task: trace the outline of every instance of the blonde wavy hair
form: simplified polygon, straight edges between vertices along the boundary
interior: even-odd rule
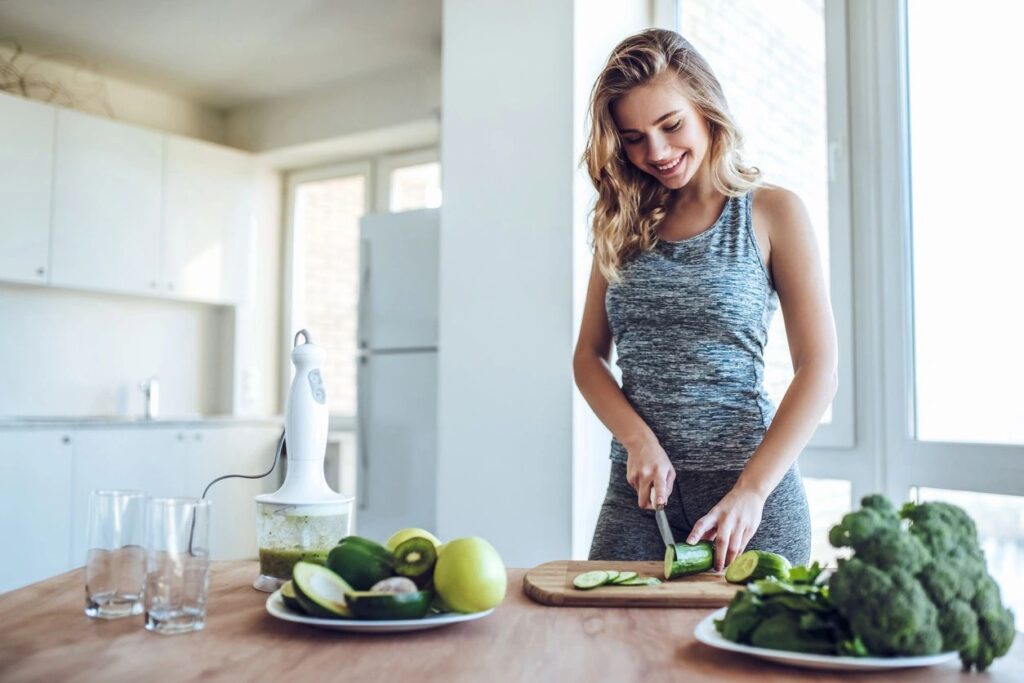
[[[741,158],[742,135],[730,112],[720,84],[706,61],[685,38],[672,30],[648,29],[625,39],[614,48],[592,89],[588,113],[590,125],[589,139],[581,159],[599,195],[592,211],[592,237],[598,267],[609,283],[620,280],[620,268],[629,259],[654,246],[657,241],[657,227],[666,215],[671,192],[655,178],[635,167],[625,153],[611,111],[612,105],[632,89],[671,75],[677,76],[690,101],[709,125],[711,182],[717,190],[728,197],[741,195],[762,183],[760,170],[744,164]]]

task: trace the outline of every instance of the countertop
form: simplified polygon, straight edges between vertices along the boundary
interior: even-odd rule
[[[495,613],[483,619],[417,633],[369,636],[325,631],[279,621],[264,611],[266,596],[249,587],[258,567],[256,561],[214,563],[206,630],[185,635],[163,636],[144,631],[141,616],[112,621],[92,620],[83,615],[83,573],[79,569],[0,596],[0,681],[120,681],[159,680],[250,681],[400,681],[404,683],[538,681],[690,682],[783,681],[910,683],[976,682],[1001,683],[1024,680],[1024,645],[1020,636],[1009,654],[983,675],[961,673],[958,665],[863,675],[792,669],[712,649],[695,641],[693,627],[712,610],[645,608],[551,608],[534,603],[522,593],[523,570],[509,570],[509,594]]]

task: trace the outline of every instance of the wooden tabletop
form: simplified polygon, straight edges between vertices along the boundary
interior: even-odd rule
[[[422,683],[476,681],[559,681],[723,682],[747,680],[756,675],[762,683],[781,681],[927,683],[962,681],[999,683],[1024,680],[1024,645],[1020,636],[1008,656],[997,661],[986,676],[962,674],[956,665],[865,676],[792,669],[712,649],[695,641],[692,630],[711,609],[546,607],[529,600],[521,590],[524,570],[509,570],[509,591],[504,603],[488,618],[417,633],[369,636],[325,631],[277,620],[264,611],[266,596],[249,587],[258,567],[255,562],[214,562],[206,630],[185,635],[163,636],[144,631],[142,616],[109,621],[88,619],[83,613],[83,578],[81,569],[0,596],[0,681],[131,681],[150,680],[259,681],[394,681]]]

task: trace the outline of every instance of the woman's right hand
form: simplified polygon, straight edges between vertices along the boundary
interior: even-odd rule
[[[673,488],[676,472],[660,443],[653,436],[633,447],[627,447],[628,456],[626,470],[627,480],[638,494],[638,504],[640,508],[653,510],[655,506],[665,504]]]

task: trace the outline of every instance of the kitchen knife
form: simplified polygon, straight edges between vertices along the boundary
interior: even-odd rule
[[[674,546],[676,543],[666,515],[664,505],[657,505],[655,509],[655,518],[664,543],[668,546]],[[654,502],[654,492],[652,488],[651,494],[652,502]]]

